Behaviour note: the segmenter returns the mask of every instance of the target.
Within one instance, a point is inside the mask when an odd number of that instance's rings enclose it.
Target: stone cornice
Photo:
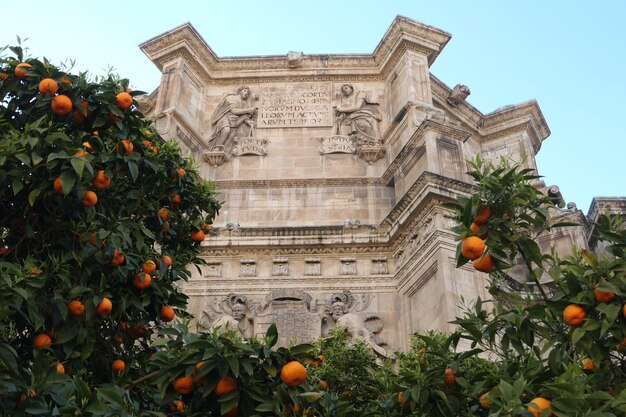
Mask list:
[[[140,44],[140,48],[155,65],[162,71],[168,62],[172,62],[182,57],[206,81],[211,83],[228,81],[235,82],[253,82],[260,79],[272,80],[288,79],[292,82],[294,78],[304,80],[322,79],[327,80],[335,78],[346,80],[348,76],[382,80],[386,77],[406,50],[413,50],[427,57],[429,64],[433,63],[439,53],[451,37],[448,33],[398,15],[394,20],[378,45],[372,54],[336,55],[304,55],[298,68],[288,68],[286,56],[230,57],[218,57],[207,43],[189,22]]]

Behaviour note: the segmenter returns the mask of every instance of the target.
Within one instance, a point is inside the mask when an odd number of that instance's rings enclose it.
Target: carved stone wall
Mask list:
[[[216,181],[224,206],[203,246],[206,265],[185,284],[191,310],[205,327],[230,322],[246,334],[263,335],[272,322],[278,325],[281,345],[318,338],[339,322],[339,308],[347,321],[364,326],[368,344],[379,354],[408,346],[411,332],[430,329],[451,330],[449,322],[459,314],[458,301],[484,295],[485,276],[469,268],[454,268],[456,243],[450,231],[454,221],[442,204],[474,191],[465,161],[479,154],[489,161],[504,155],[535,169],[535,155],[550,132],[537,103],[533,100],[484,114],[466,102],[470,88],[461,84],[452,89],[430,73],[430,67],[451,36],[447,32],[398,16],[371,55],[311,55],[290,51],[279,57],[218,58],[189,24],[176,28],[140,46],[164,75],[158,90],[145,100],[161,137],[176,137],[188,154],[197,159],[203,176]],[[550,237],[541,245],[584,245],[592,234],[584,230]]]

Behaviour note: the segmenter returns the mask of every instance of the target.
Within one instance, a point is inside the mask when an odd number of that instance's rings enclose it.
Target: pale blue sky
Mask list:
[[[452,38],[430,70],[450,87],[462,82],[471,88],[470,103],[485,114],[503,106],[536,98],[552,132],[537,156],[539,169],[548,185],[559,185],[566,201],[574,201],[586,213],[593,196],[626,196],[626,135],[623,129],[625,93],[620,84],[626,74],[626,23],[626,1],[481,1],[420,1],[248,1],[121,1],[93,2],[68,0],[61,3],[31,0],[27,4],[14,1],[2,5],[3,23],[0,32],[0,45],[15,44],[15,35],[30,39],[25,43],[34,57],[46,56],[56,64],[67,58],[76,59],[78,69],[101,75],[112,65],[120,75],[131,79],[132,88],[151,92],[158,85],[160,74],[138,48],[139,44],[185,22],[191,22],[218,56],[283,55],[292,50],[313,53],[371,53],[396,15],[400,14],[450,33]]]

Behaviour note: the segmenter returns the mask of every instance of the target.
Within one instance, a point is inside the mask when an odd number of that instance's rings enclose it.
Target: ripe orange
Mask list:
[[[583,323],[583,321],[586,316],[584,309],[578,305],[574,304],[569,304],[563,311],[563,318],[566,324],[573,326],[577,326]]]
[[[92,180],[92,183],[97,190],[105,189],[110,186],[111,182],[111,179],[105,175],[105,171],[103,170],[99,170],[96,174]]]
[[[38,87],[39,91],[42,95],[55,95],[58,89],[58,85],[56,81],[50,78],[46,78],[42,80],[41,80]]]
[[[184,176],[186,175],[186,171],[182,168],[178,168],[177,167],[176,172],[179,176]]]
[[[112,310],[112,304],[110,300],[108,298],[104,297],[101,301],[96,308],[96,313],[100,316],[104,316],[110,314]]]
[[[56,366],[56,373],[59,374],[65,374],[65,369],[62,363],[59,362]]]
[[[40,269],[34,266],[32,266],[28,271],[28,275],[31,276],[35,276],[39,275],[43,273]]]
[[[162,255],[160,261],[164,263],[166,266],[168,268],[172,266],[172,261],[171,257],[170,257],[166,255]]]
[[[84,312],[85,308],[82,302],[78,300],[74,300],[69,303],[68,303],[67,307],[69,315],[74,317],[82,315]]]
[[[123,264],[125,260],[125,256],[116,249],[114,249],[113,257],[111,261],[111,265],[114,266],[118,266]]]
[[[547,400],[541,397],[537,397],[532,400],[529,404],[527,408],[533,415],[535,417],[539,416],[544,409],[549,409],[549,416],[551,416],[552,412],[550,408],[550,401]]]
[[[124,361],[120,359],[117,359],[113,361],[111,365],[111,368],[113,372],[118,374],[124,372],[126,366]]]
[[[0,81],[6,80],[9,77],[8,74],[4,73],[0,73]]]
[[[478,237],[474,236],[469,236],[463,240],[461,247],[461,252],[464,257],[469,259],[474,260],[480,257],[483,253],[486,247],[484,241]]]
[[[92,145],[88,142],[86,141],[82,143],[82,146],[88,149],[93,149]]]
[[[480,407],[484,409],[489,409],[490,407],[490,401],[488,400],[488,396],[492,393],[489,391],[487,392],[486,392],[480,396],[479,401]]]
[[[587,358],[584,358],[582,362],[582,366],[584,370],[593,370],[594,366],[594,365],[591,359]]]
[[[133,100],[131,95],[126,92],[122,92],[116,95],[116,106],[122,110],[125,110],[131,107],[132,105]]]
[[[170,407],[171,411],[176,412],[183,412],[185,411],[184,404],[181,400],[175,400]]]
[[[97,194],[94,192],[89,190],[84,193],[82,200],[82,205],[89,208],[95,206],[97,203]]]
[[[33,340],[33,344],[34,348],[38,349],[42,349],[50,347],[52,343],[50,336],[44,333],[43,333],[36,335]]]
[[[600,303],[607,303],[611,301],[615,296],[614,292],[608,291],[603,291],[599,289],[598,288],[599,284],[596,284],[594,291],[594,295],[596,300]]]
[[[444,383],[447,387],[448,386],[452,385],[455,381],[456,380],[456,376],[455,374],[451,368],[446,368],[444,372]]]
[[[174,319],[175,315],[175,313],[172,307],[166,305],[161,308],[160,313],[160,319],[165,322],[170,322]]]
[[[482,208],[478,210],[476,217],[474,219],[474,223],[475,223],[480,226],[481,225],[488,221],[488,220],[491,216],[491,211],[489,207],[482,207]]]
[[[150,287],[152,279],[150,275],[144,272],[140,272],[135,275],[133,282],[134,286],[139,289],[146,289]]]
[[[61,117],[65,116],[71,112],[72,108],[72,104],[71,100],[68,96],[64,95],[55,96],[51,102],[51,107],[54,114]]]
[[[328,389],[328,382],[325,380],[321,380],[318,385],[319,389],[324,390]]]
[[[201,242],[205,239],[205,233],[201,230],[195,230],[190,233],[190,236],[192,241]]]
[[[27,63],[21,63],[16,66],[15,70],[15,74],[16,78],[22,79],[25,78],[29,69],[33,66]]]
[[[152,260],[146,260],[143,265],[142,267],[142,271],[148,274],[149,274],[155,271],[156,269],[156,263]]]
[[[87,152],[83,149],[79,150],[74,154],[74,155],[78,157],[81,157],[87,155]]]
[[[120,144],[123,146],[125,155],[129,155],[133,150],[133,144],[131,143],[126,139],[125,139],[115,145],[115,149],[116,153],[120,153]]]
[[[475,269],[482,272],[489,273],[493,271],[494,267],[493,261],[490,255],[488,254],[484,254],[483,256],[473,261],[473,265]]]
[[[404,401],[403,392],[399,392],[397,397],[397,401],[401,406],[402,404],[405,408],[409,408],[410,406],[410,400],[409,398],[406,402]]]
[[[62,186],[60,181],[60,177],[57,177],[54,181],[53,185],[54,189],[57,193],[63,194],[63,191]]]
[[[157,212],[157,216],[163,220],[165,221],[168,219],[169,211],[165,208],[160,208]]]
[[[215,389],[215,392],[218,397],[237,389],[237,381],[234,377],[230,376],[226,376],[225,378],[219,380],[217,385]]]
[[[185,376],[183,377],[176,378],[173,384],[174,390],[178,393],[182,395],[188,394],[192,392],[194,388],[193,377],[191,376]]]
[[[280,374],[281,381],[286,385],[290,387],[296,387],[302,384],[306,379],[307,373],[306,369],[300,362],[296,361],[292,361],[285,364],[282,368]]]
[[[624,304],[623,309],[623,315],[625,319],[626,317],[626,304]]]
[[[174,194],[172,197],[172,203],[175,205],[180,203],[181,201],[181,196],[178,194]]]

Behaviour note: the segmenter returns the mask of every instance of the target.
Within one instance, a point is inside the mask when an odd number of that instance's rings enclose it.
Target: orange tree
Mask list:
[[[555,202],[535,188],[535,173],[503,162],[496,166],[476,159],[469,174],[477,181],[478,190],[473,196],[460,198],[451,208],[457,211],[459,244],[457,253],[459,267],[472,259],[476,270],[490,273],[488,277],[493,309],[489,312],[480,298],[461,318],[454,321],[460,329],[444,341],[423,335],[417,338],[424,347],[410,365],[400,368],[400,384],[404,386],[403,399],[413,414],[435,416],[475,415],[514,416],[618,416],[626,413],[626,258],[626,231],[610,216],[602,216],[597,226],[601,238],[608,243],[608,252],[597,257],[590,252],[575,249],[572,255],[561,260],[554,252],[544,255],[535,240],[553,228],[573,226],[567,223],[555,223],[551,216]],[[522,269],[512,270],[511,265],[523,265]]]
[[[0,52],[0,414],[10,416],[37,415],[134,416],[186,415],[191,416],[283,416],[319,414],[349,416],[356,414],[350,404],[340,404],[307,380],[307,369],[301,363],[309,362],[315,349],[311,344],[275,349],[276,327],[270,327],[264,340],[246,339],[235,333],[192,334],[188,330],[190,316],[185,312],[186,298],[176,283],[189,277],[186,266],[201,263],[197,255],[205,231],[220,208],[212,183],[201,180],[191,161],[182,157],[176,142],[164,142],[152,133],[150,124],[137,109],[133,97],[141,93],[128,91],[128,81],[112,75],[92,82],[84,74],[70,75],[44,60],[25,59],[21,47],[12,47],[13,57]]]

